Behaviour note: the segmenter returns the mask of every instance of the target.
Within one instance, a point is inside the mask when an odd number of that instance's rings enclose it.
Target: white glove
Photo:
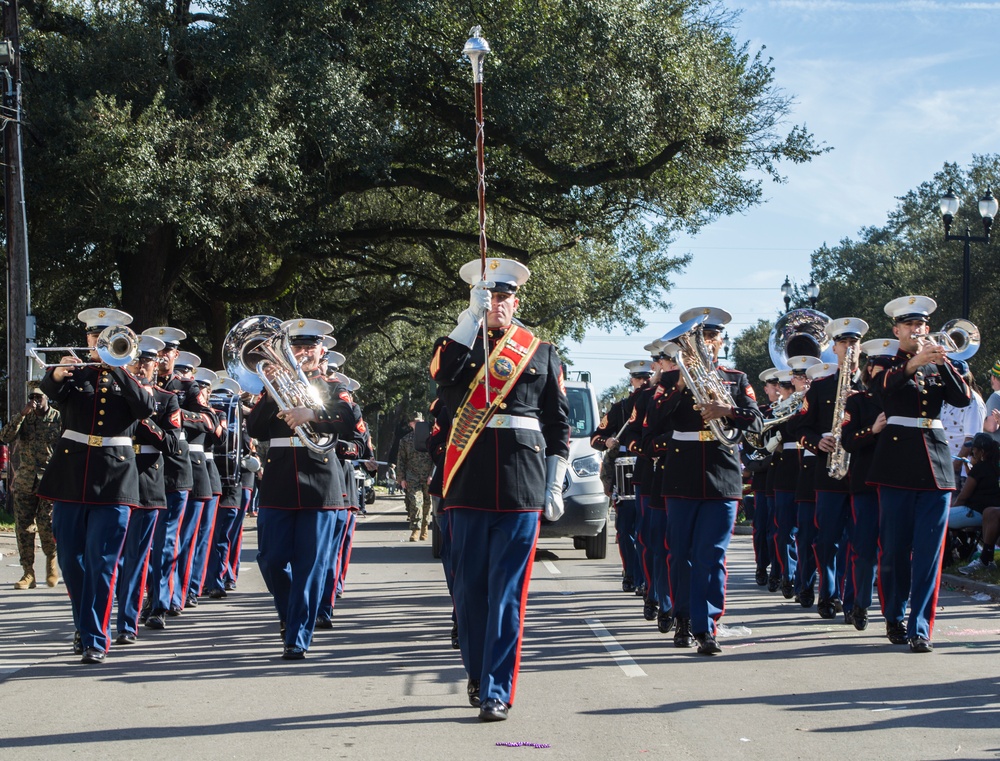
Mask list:
[[[469,311],[476,320],[482,320],[491,307],[492,295],[488,288],[492,284],[485,281],[481,281],[470,289],[470,300]]]
[[[560,456],[553,455],[546,457],[546,496],[543,514],[546,519],[552,521],[558,520],[564,514],[564,506],[562,493],[563,483],[568,467],[568,461]]]
[[[766,442],[765,447],[768,452],[772,453],[779,447],[782,442],[783,438],[781,433],[779,430],[773,437]]]
[[[470,348],[474,345],[477,336],[479,332],[481,321],[473,317],[468,310],[464,310],[460,316],[457,325],[449,335],[449,338]]]

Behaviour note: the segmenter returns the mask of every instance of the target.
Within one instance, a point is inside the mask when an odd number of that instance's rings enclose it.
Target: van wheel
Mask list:
[[[580,550],[585,549],[586,545],[586,537],[578,536],[574,536],[573,541],[574,549]]]
[[[587,559],[605,559],[607,554],[607,534],[608,530],[606,521],[604,526],[599,534],[593,537],[584,537],[584,547]]]

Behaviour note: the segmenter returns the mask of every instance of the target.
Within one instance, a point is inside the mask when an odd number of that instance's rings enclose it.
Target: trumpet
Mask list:
[[[139,355],[139,340],[135,333],[126,326],[118,325],[105,328],[99,335],[95,347],[28,347],[28,355],[42,368],[96,366],[105,365],[113,367],[124,367],[134,362]],[[57,352],[74,355],[78,353],[88,354],[93,351],[97,353],[100,361],[84,361],[77,363],[49,363],[45,361],[44,354]]]

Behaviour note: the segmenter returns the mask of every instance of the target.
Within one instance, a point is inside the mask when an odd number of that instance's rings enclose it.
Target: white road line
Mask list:
[[[628,678],[648,676],[634,661],[625,650],[602,624],[599,619],[589,618],[584,620],[598,639]]]
[[[556,575],[561,575],[561,571],[555,566],[555,564],[548,560],[543,560],[542,563],[551,574]]]

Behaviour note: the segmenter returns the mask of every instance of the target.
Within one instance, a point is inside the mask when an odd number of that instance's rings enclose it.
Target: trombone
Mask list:
[[[135,333],[126,326],[119,325],[106,327],[99,335],[95,347],[28,347],[28,355],[43,369],[62,367],[75,367],[107,365],[113,367],[124,367],[134,362],[139,355],[139,340]],[[43,354],[58,352],[69,354],[96,352],[101,361],[84,361],[77,363],[47,363]]]

